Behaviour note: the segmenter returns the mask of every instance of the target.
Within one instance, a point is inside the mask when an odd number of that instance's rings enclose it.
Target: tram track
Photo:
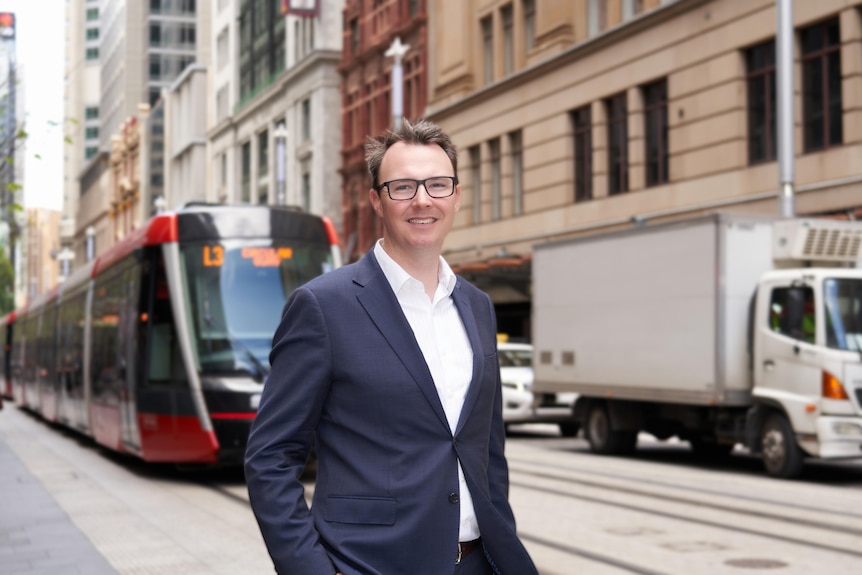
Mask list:
[[[523,478],[533,478],[547,481],[564,483],[568,486],[577,485],[614,494],[622,494],[652,501],[665,502],[721,512],[732,517],[754,517],[762,520],[800,527],[808,527],[826,532],[839,533],[845,536],[862,535],[862,530],[838,524],[833,524],[784,515],[730,506],[671,495],[661,494],[646,490],[587,480],[579,478],[532,471],[517,467],[518,462],[510,460],[510,487],[565,499],[580,501],[702,526],[735,533],[742,533],[767,539],[862,559],[862,551],[816,541],[810,539],[779,533],[762,528],[748,527],[731,519],[718,520],[650,507],[648,503],[623,502],[599,495],[591,495],[524,482]],[[543,544],[536,535],[521,533],[525,539],[531,538],[539,544]],[[668,484],[667,488],[686,489],[682,486]],[[712,493],[726,497],[734,497],[729,493]],[[534,467],[543,465],[534,461],[529,464]],[[771,501],[771,505],[783,505],[783,502]],[[570,552],[580,554],[575,547]],[[559,542],[552,545],[559,546]]]
[[[845,524],[832,524],[820,521],[750,509],[705,501],[692,498],[658,493],[640,488],[628,487],[568,476],[562,477],[557,475],[519,469],[519,472],[539,478],[564,481],[588,487],[608,490],[702,508],[735,513],[768,520],[781,521],[844,534],[852,534],[862,536],[862,528],[849,527]],[[833,511],[787,502],[699,488],[673,483],[638,478],[638,483],[647,483],[657,487],[703,494],[710,496],[721,497],[793,509],[804,512],[809,512],[835,516],[862,519],[862,514],[849,512]],[[566,471],[601,476],[618,480],[632,480],[618,475],[533,462],[528,465],[555,468]]]
[[[558,507],[576,509],[578,504],[565,503],[576,501],[595,506],[611,507],[620,511],[717,531],[715,541],[721,546],[727,537],[740,534],[797,548],[843,556],[852,561],[862,559],[862,549],[856,550],[848,539],[862,536],[862,528],[854,521],[862,518],[852,507],[844,510],[819,508],[790,498],[783,500],[779,497],[757,497],[756,492],[740,493],[691,484],[685,480],[664,480],[659,476],[643,475],[636,477],[610,471],[525,458],[510,455],[510,486],[529,499],[550,498],[559,501]],[[569,561],[595,565],[614,572],[641,575],[661,575],[679,572],[677,568],[644,557],[616,554],[593,541],[581,540],[576,535],[561,537],[540,527],[531,529],[520,523],[519,535],[524,542]],[[239,492],[239,483],[203,480],[201,485],[237,505],[249,508],[250,502],[245,494]],[[303,481],[310,496],[314,488],[313,477]],[[721,502],[722,498],[738,500],[739,504]],[[792,512],[772,511],[767,507],[779,507]],[[825,518],[801,516],[815,513]],[[802,530],[809,530],[811,538],[802,534]],[[685,528],[676,532],[686,533]]]
[[[568,544],[563,544],[546,538],[540,537],[527,533],[519,532],[519,538],[523,541],[531,542],[540,545],[556,550],[569,555],[581,557],[595,563],[599,563],[617,568],[621,570],[639,575],[663,575],[663,572],[653,570],[625,561],[606,555],[598,553]]]

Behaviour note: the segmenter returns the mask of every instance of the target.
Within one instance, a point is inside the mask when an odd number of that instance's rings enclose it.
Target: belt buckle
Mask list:
[[[458,544],[458,550],[455,565],[459,565],[461,561],[462,557],[462,545],[460,541]]]

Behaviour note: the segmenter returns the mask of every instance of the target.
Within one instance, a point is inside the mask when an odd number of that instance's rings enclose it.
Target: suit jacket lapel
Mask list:
[[[462,280],[459,278],[452,295],[455,305],[458,310],[470,342],[473,353],[473,370],[471,382],[467,392],[458,422],[456,434],[463,428],[467,419],[466,415],[471,412],[480,391],[484,368],[484,352],[482,348],[476,318],[468,298],[462,292]]]
[[[399,304],[397,299],[371,251],[357,263],[357,267],[353,283],[358,286],[357,299],[411,375],[444,426],[448,431],[449,425],[432,377],[412,330]]]

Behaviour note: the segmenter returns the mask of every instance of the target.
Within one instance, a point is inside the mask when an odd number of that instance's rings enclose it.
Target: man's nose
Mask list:
[[[431,196],[429,195],[425,182],[421,183],[417,183],[417,188],[416,193],[413,199],[417,201],[430,203]],[[420,189],[421,191],[421,197],[420,194]]]

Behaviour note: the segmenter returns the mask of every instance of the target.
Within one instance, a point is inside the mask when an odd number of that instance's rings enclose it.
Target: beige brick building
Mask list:
[[[724,210],[778,214],[779,171],[775,143],[775,42],[777,19],[775,0],[466,0],[462,2],[434,2],[429,19],[429,117],[451,132],[460,150],[461,209],[444,254],[454,266],[490,292],[502,316],[501,329],[529,338],[529,263],[532,246],[542,241]],[[795,213],[850,217],[862,214],[862,0],[795,0],[793,10],[794,33]]]
[[[24,228],[23,249],[26,289],[25,301],[18,304],[31,302],[35,298],[46,293],[57,285],[61,269],[61,264],[58,258],[60,251],[60,223],[62,215],[60,211],[41,208],[27,208],[26,213],[26,224]]]

